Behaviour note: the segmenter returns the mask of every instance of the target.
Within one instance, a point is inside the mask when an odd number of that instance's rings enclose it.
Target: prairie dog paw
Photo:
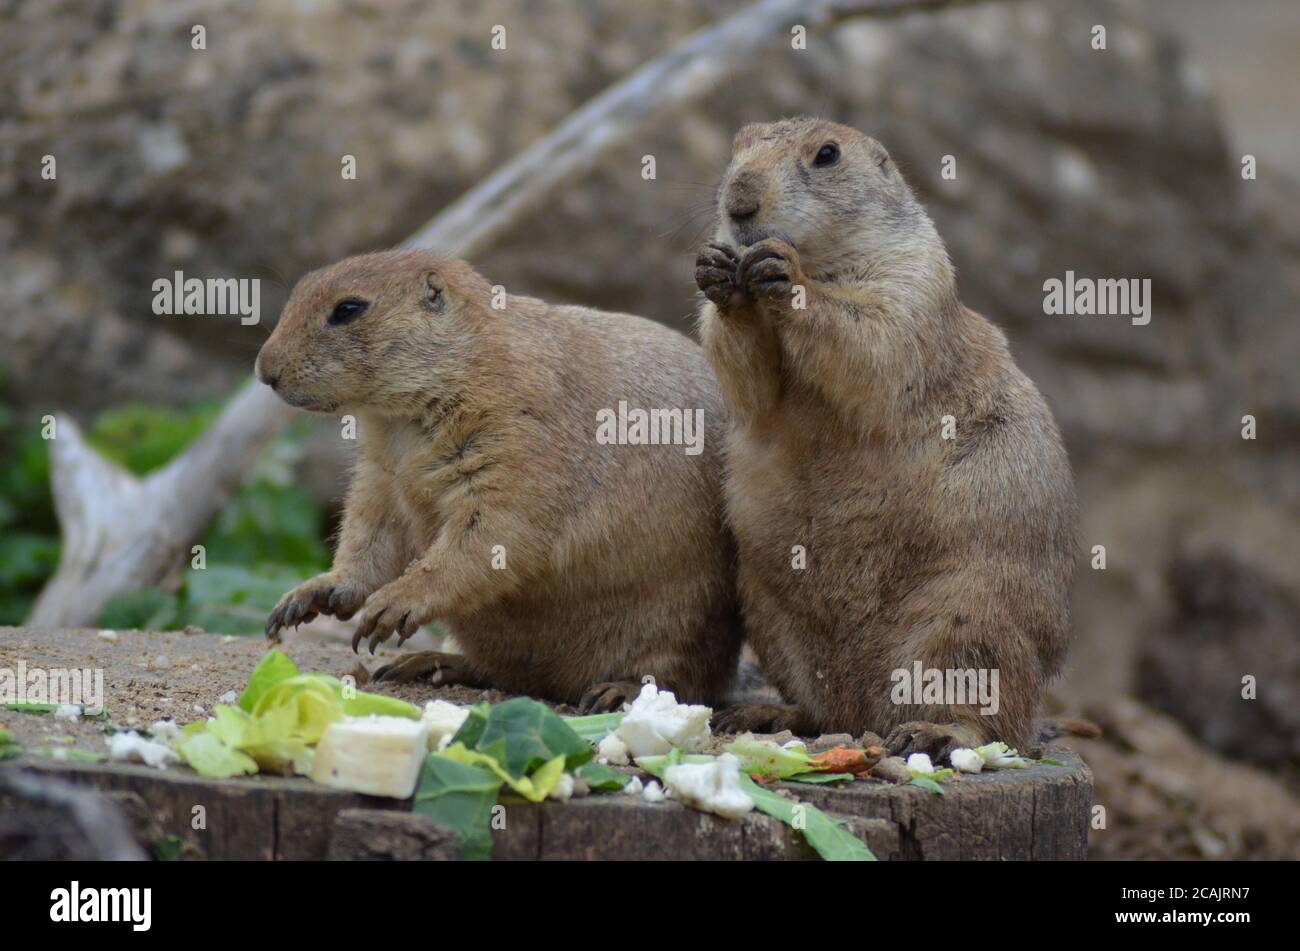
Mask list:
[[[428,678],[435,686],[463,685],[473,687],[484,686],[481,680],[462,655],[434,651],[419,651],[402,656],[375,671],[373,678],[376,682],[399,683],[408,683]]]
[[[280,640],[279,633],[282,628],[293,627],[309,622],[319,615],[330,615],[346,621],[359,610],[365,599],[365,594],[359,585],[343,580],[332,571],[313,578],[294,588],[283,596],[268,617],[265,630],[266,637],[274,642]]]
[[[790,244],[780,238],[767,238],[748,248],[741,259],[737,277],[738,284],[755,300],[774,303],[790,302],[794,286],[804,281],[797,252]]]
[[[377,646],[396,633],[399,645],[414,634],[417,629],[435,618],[427,605],[427,596],[412,595],[408,586],[400,579],[379,589],[365,602],[365,612],[352,638],[352,647],[355,653],[363,640],[367,640],[370,653],[374,653]]]
[[[895,727],[886,738],[884,744],[890,755],[906,758],[915,753],[926,753],[937,763],[946,761],[954,749],[976,747],[984,742],[979,733],[971,727],[957,723],[936,723],[924,721],[911,721]]]
[[[695,278],[697,285],[707,298],[720,308],[731,303],[732,297],[738,290],[736,278],[739,261],[738,253],[728,245],[718,242],[712,242],[702,247],[696,258]]]
[[[630,703],[636,699],[640,692],[642,685],[639,680],[623,680],[625,681],[599,682],[591,685],[580,700],[578,705],[579,713],[583,715],[616,711],[620,709],[624,703]]]
[[[783,704],[742,704],[731,705],[715,714],[710,721],[715,734],[740,734],[748,732],[778,732],[788,729],[797,734],[806,732],[805,717],[797,706]]]

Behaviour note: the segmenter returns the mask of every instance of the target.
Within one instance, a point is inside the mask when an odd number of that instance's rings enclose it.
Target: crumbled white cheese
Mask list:
[[[706,763],[684,763],[669,767],[664,775],[669,794],[676,800],[698,809],[728,818],[738,818],[754,808],[753,800],[740,784],[739,758],[729,753],[724,753]]]
[[[703,749],[712,737],[708,725],[713,710],[707,706],[679,704],[671,691],[660,691],[654,683],[646,683],[615,732],[626,748],[626,755],[633,757],[664,754],[676,748],[690,752]],[[598,751],[612,763],[620,762],[603,747]]]
[[[597,751],[600,761],[605,764],[620,765],[627,765],[629,762],[627,746],[616,732],[607,735],[599,742]]]
[[[118,633],[113,630],[105,629],[97,632],[97,637],[110,641],[118,641]]]
[[[933,774],[935,769],[928,754],[922,753],[914,753],[907,758],[906,765],[907,769],[914,774]]]
[[[135,731],[116,733],[107,739],[110,760],[141,762],[155,768],[162,768],[168,763],[178,759],[178,755],[162,743],[145,738]]]
[[[634,776],[623,788],[622,793],[630,795],[637,795],[643,792],[643,783],[639,776]]]
[[[82,715],[82,709],[79,705],[73,704],[60,704],[54,712],[54,718],[62,720],[75,721],[79,720]]]
[[[666,797],[663,789],[657,781],[651,780],[645,784],[641,794],[645,802],[656,803],[664,801]]]
[[[555,786],[548,794],[547,798],[562,801],[567,801],[573,796],[575,788],[575,783],[573,775],[565,772],[560,777]]]
[[[421,720],[429,727],[428,749],[432,751],[441,750],[450,744],[453,736],[458,732],[468,717],[470,712],[468,707],[462,707],[444,700],[433,700],[426,703]]]
[[[218,697],[218,703],[229,705],[236,703],[239,695],[233,689]]]
[[[974,749],[962,748],[951,751],[950,760],[952,767],[961,772],[972,773],[979,773],[984,765],[984,760]]]
[[[151,725],[149,731],[156,740],[169,744],[176,739],[180,735],[181,731],[179,727],[173,720],[168,719],[164,719],[155,722]]]

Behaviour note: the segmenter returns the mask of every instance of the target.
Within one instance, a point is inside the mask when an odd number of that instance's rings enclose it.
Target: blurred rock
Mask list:
[[[1077,467],[1084,515],[1082,552],[1106,545],[1106,571],[1082,569],[1076,597],[1077,641],[1067,677],[1092,697],[1137,688],[1134,673],[1146,637],[1181,636],[1168,572],[1191,533],[1226,556],[1270,564],[1272,581],[1293,600],[1300,589],[1294,542],[1300,523],[1300,393],[1293,379],[1300,351],[1300,231],[1295,187],[1267,166],[1247,182],[1199,71],[1174,41],[1112,2],[1048,0],[849,24],[797,51],[783,48],[755,57],[702,105],[644,130],[476,262],[491,279],[519,292],[646,314],[685,329],[693,322],[692,248],[711,227],[713,191],[740,123],[802,112],[826,115],[870,131],[887,144],[932,211],[956,261],[963,298],[1006,329],[1019,362],[1050,398]],[[132,398],[172,401],[223,394],[248,372],[265,332],[224,319],[152,316],[152,281],[172,275],[260,278],[267,327],[300,273],[343,256],[393,244],[608,84],[701,26],[742,6],[741,0],[583,3],[580,16],[560,5],[484,1],[257,4],[253,0],[17,3],[0,5],[0,277],[9,304],[0,332],[6,398],[30,412],[83,411]],[[1044,316],[1042,283],[1071,269],[1080,276],[1152,279],[1153,320]],[[341,462],[308,467],[318,491],[328,493]],[[1094,23],[1108,25],[1108,50],[1090,48]],[[1244,414],[1257,417],[1259,439],[1239,438]],[[507,50],[489,49],[493,25],[506,26]],[[39,176],[45,154],[58,159],[56,182]],[[343,155],[357,157],[356,181],[341,178]],[[655,155],[657,179],[641,179],[641,158]],[[206,27],[207,50],[190,47],[194,24]],[[956,180],[940,177],[944,155],[956,157]]]
[[[1103,727],[1104,737],[1095,741],[1076,738],[1061,742],[1078,751],[1094,773],[1094,808],[1104,808],[1104,828],[1093,828],[1089,836],[1089,857],[1103,859],[1275,859],[1294,859],[1300,852],[1300,799],[1272,774],[1225,759],[1192,738],[1177,721],[1132,699],[1120,697],[1090,705],[1086,712]]]
[[[1295,685],[1300,683],[1300,606],[1294,594],[1272,578],[1266,566],[1249,566],[1246,558],[1218,551],[1199,553],[1189,551],[1179,555],[1171,566],[1170,581],[1174,612],[1168,625],[1155,630],[1143,643],[1137,674],[1138,689],[1152,704],[1184,721],[1198,738],[1224,755],[1248,759],[1270,768],[1291,766],[1292,775],[1300,775],[1300,706]],[[1254,678],[1254,698],[1243,698],[1243,677]]]

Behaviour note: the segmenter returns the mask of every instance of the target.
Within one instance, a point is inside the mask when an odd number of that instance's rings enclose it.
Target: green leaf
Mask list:
[[[939,783],[932,779],[924,776],[915,776],[906,784],[917,786],[927,790],[937,795],[944,796],[945,792],[943,788]]]
[[[0,704],[4,709],[16,712],[35,714],[44,714],[51,713],[58,709],[58,704],[48,703],[10,702]]]
[[[422,710],[414,704],[397,698],[367,692],[352,690],[350,698],[346,696],[343,683],[335,678],[328,678],[337,688],[344,713],[349,716],[394,716],[412,719],[421,719]]]
[[[526,697],[517,697],[492,706],[479,730],[475,707],[466,723],[453,739],[463,742],[467,748],[492,756],[512,778],[521,778],[557,756],[563,756],[566,770],[571,770],[591,759],[596,752],[590,743],[580,737],[552,710],[544,704]],[[462,738],[462,733],[477,739],[473,746]]]
[[[625,714],[621,711],[612,713],[562,717],[563,721],[581,737],[595,746],[608,735],[616,730],[621,723]]]
[[[160,861],[174,861],[179,860],[184,841],[177,835],[165,835],[153,844],[153,853],[155,858]]]
[[[439,754],[458,762],[485,767],[493,772],[517,794],[531,802],[542,802],[555,787],[564,772],[565,759],[562,754],[539,766],[531,776],[513,777],[492,755],[466,749],[463,744],[453,743]]]
[[[750,775],[768,779],[793,778],[802,773],[817,771],[819,767],[804,749],[787,749],[770,740],[759,740],[751,733],[745,733],[724,747],[741,761],[741,770]]]
[[[251,713],[260,700],[276,685],[299,674],[298,668],[290,658],[278,649],[271,649],[262,658],[251,673],[246,687],[237,700],[239,707]]]
[[[617,770],[594,761],[590,761],[578,767],[574,772],[574,776],[585,781],[592,791],[610,792],[622,790],[631,780],[630,776]]]
[[[1036,761],[1039,763],[1052,766],[1063,767],[1067,765],[1064,761],[1052,758],[1043,757]]]
[[[466,719],[461,727],[453,737],[451,742],[461,742],[469,749],[477,749],[485,728],[492,708],[491,704],[485,701],[481,701],[471,706]]]
[[[204,776],[226,777],[262,771],[305,775],[310,772],[316,744],[330,724],[346,715],[387,715],[418,719],[422,712],[415,705],[399,699],[356,691],[339,679],[322,673],[300,673],[293,661],[281,651],[272,648],[257,664],[235,706],[216,705],[210,721],[188,725],[176,749],[191,767]]]
[[[491,857],[491,822],[502,781],[494,772],[481,766],[456,761],[440,754],[430,754],[425,760],[414,797],[413,812],[429,817],[454,831],[460,844],[461,858],[465,860],[485,860]]]
[[[742,773],[741,784],[754,800],[755,808],[782,821],[801,832],[808,843],[825,861],[875,861],[876,857],[864,843],[846,829],[841,821],[834,819],[810,804],[792,801],[769,789],[764,788]]]
[[[188,765],[202,776],[216,778],[225,778],[256,773],[259,766],[250,756],[228,745],[212,732],[199,732],[176,741],[175,748]]]
[[[789,777],[790,781],[812,784],[820,784],[840,782],[852,782],[856,777],[850,773],[803,773]]]

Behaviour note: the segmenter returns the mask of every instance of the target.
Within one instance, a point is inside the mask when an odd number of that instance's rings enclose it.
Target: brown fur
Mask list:
[[[1050,411],[1034,386],[1014,365],[1002,332],[959,302],[947,253],[930,220],[881,145],[851,128],[819,120],[799,119],[742,128],[720,191],[717,242],[700,253],[696,277],[707,298],[700,315],[703,344],[737,420],[728,445],[727,509],[740,546],[740,586],[749,637],[768,675],[797,709],[782,722],[809,730],[892,733],[891,750],[946,750],[978,740],[1028,744],[1044,685],[1059,669],[1068,641],[1068,601],[1075,557],[1076,504],[1068,461]],[[974,706],[901,706],[891,702],[891,673],[918,660],[927,668],[997,668],[1000,676],[1000,711],[987,717]],[[736,729],[782,719],[771,709],[733,720]],[[813,159],[827,142],[839,146],[839,160],[817,168]],[[792,547],[806,546],[807,569],[792,568]],[[940,438],[944,415],[956,417],[956,439]],[[796,286],[806,289],[806,310],[793,307]]]
[[[371,649],[393,631],[404,637],[434,618],[445,622],[466,656],[438,655],[421,670],[453,670],[457,680],[575,703],[592,684],[651,675],[693,701],[717,699],[734,671],[741,637],[734,585],[734,545],[723,524],[720,451],[726,427],[726,407],[699,348],[682,335],[644,319],[510,296],[504,309],[491,309],[491,287],[468,264],[416,251],[392,251],[351,258],[302,278],[258,360],[259,377],[294,406],[356,415],[359,452],[333,568],[287,595],[268,623],[268,634],[323,612],[346,618],[366,604],[359,637],[371,636]],[[643,408],[703,408],[706,431],[702,455],[687,455],[681,445],[601,445],[596,442],[597,410],[617,407],[619,399]],[[348,298],[369,302],[362,316],[339,326],[326,321],[338,302]],[[493,546],[505,546],[506,570],[492,568]],[[625,693],[605,697],[606,707],[619,702]]]

